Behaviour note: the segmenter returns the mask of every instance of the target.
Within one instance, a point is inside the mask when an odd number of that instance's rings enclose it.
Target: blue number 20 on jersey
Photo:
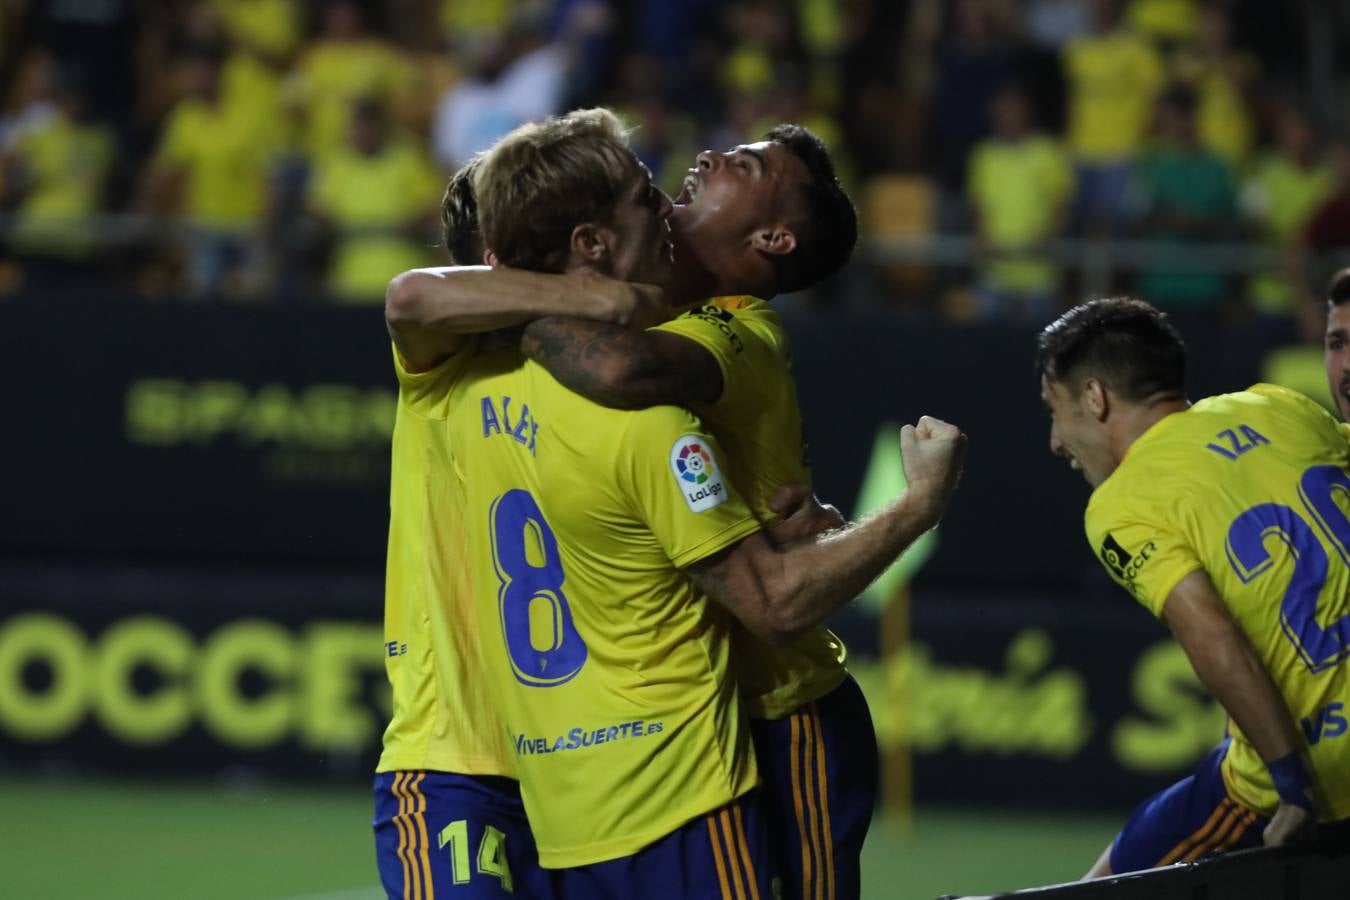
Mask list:
[[[587,647],[575,627],[570,607],[563,591],[565,577],[556,539],[531,493],[515,488],[498,497],[490,507],[489,518],[495,568],[499,579],[498,608],[507,650],[516,679],[531,687],[550,687],[565,683],[578,673],[587,659]]]
[[[1263,542],[1268,535],[1275,534],[1291,548],[1295,558],[1295,568],[1282,605],[1282,622],[1285,634],[1311,672],[1326,671],[1350,653],[1350,615],[1322,627],[1314,618],[1319,597],[1328,572],[1328,557],[1307,519],[1311,518],[1334,547],[1343,562],[1350,564],[1350,523],[1332,498],[1337,492],[1350,497],[1350,479],[1336,466],[1318,466],[1308,469],[1301,478],[1300,493],[1309,516],[1305,517],[1286,505],[1271,503],[1258,505],[1245,511],[1233,521],[1228,534],[1228,554],[1232,567],[1245,584],[1271,567],[1273,561]]]

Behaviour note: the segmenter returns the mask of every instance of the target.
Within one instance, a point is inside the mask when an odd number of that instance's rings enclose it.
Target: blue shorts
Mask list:
[[[552,878],[553,896],[567,900],[666,900],[775,900],[777,876],[756,790],[721,808],[693,820],[631,856],[573,868],[546,870]]]
[[[513,779],[423,771],[399,771],[376,774],[374,786],[376,857],[383,887],[390,900],[430,900],[435,896],[475,900],[550,896],[547,879],[539,867],[535,844],[527,823],[517,784]]]
[[[778,720],[750,720],[762,779],[762,800],[776,855],[783,871],[783,900],[826,898],[859,898],[861,890],[860,856],[877,801],[879,768],[877,739],[865,698],[851,675],[834,691]]]
[[[1215,853],[1260,846],[1263,832],[1268,820],[1229,797],[1222,778],[1221,764],[1230,742],[1226,740],[1202,759],[1195,773],[1148,799],[1133,812],[1112,846],[1110,862],[1112,873],[1137,871],[1184,861],[1193,861]]]

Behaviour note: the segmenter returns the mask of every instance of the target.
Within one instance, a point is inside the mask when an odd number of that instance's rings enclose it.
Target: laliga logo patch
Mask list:
[[[695,442],[682,447],[676,459],[676,466],[682,479],[693,484],[702,484],[708,481],[709,472],[713,470],[713,464],[710,456],[705,449]]]
[[[721,474],[702,439],[693,435],[685,435],[676,440],[671,450],[670,459],[673,474],[689,508],[694,512],[702,512],[716,507],[726,500],[727,492]]]

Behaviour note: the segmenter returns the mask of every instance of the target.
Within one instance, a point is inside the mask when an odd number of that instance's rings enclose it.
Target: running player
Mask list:
[[[524,347],[566,385],[605,405],[630,409],[666,403],[688,406],[700,415],[727,452],[727,470],[761,522],[776,524],[792,493],[775,496],[786,485],[809,485],[811,478],[786,336],[778,316],[759,298],[810,286],[840,269],[856,242],[856,214],[837,181],[825,146],[806,129],[785,124],[766,134],[766,140],[725,153],[701,152],[670,217],[676,240],[676,280],[669,293],[678,307],[714,294],[714,298],[652,332],[578,319],[540,318],[526,327]],[[877,755],[875,735],[864,697],[845,669],[843,643],[821,625],[787,647],[771,647],[744,629],[736,631],[735,669],[751,716],[775,846],[785,868],[785,897],[858,897],[860,890],[860,854],[876,801]],[[408,273],[397,291],[466,329],[476,311],[543,293],[569,292],[580,306],[598,290],[616,288],[599,280],[498,269],[486,271]],[[814,505],[807,488],[804,521],[824,528],[840,523],[835,512]]]
[[[463,689],[480,681],[481,654],[471,616],[462,486],[440,461],[445,453],[444,420],[447,413],[449,359],[463,342],[432,319],[409,326],[407,310],[391,303],[388,326],[396,345],[394,363],[399,382],[399,401],[393,438],[385,614],[385,661],[392,692],[393,715],[385,733],[374,786],[377,865],[389,898],[428,898],[453,886],[467,900],[513,896],[508,878],[471,876],[462,854],[486,848],[487,857],[529,897],[547,897],[515,779],[514,757],[497,713],[481,691]],[[476,159],[452,177],[441,207],[446,245],[455,264],[483,261],[472,182]],[[601,315],[617,321],[660,320],[655,296],[628,290],[600,294],[588,307],[566,297],[568,313]],[[483,324],[490,328],[513,324],[510,316],[493,318],[488,310]]]
[[[1313,820],[1334,821],[1350,818],[1350,785],[1344,705],[1350,698],[1350,525],[1343,503],[1350,494],[1350,450],[1326,411],[1301,394],[1266,384],[1190,404],[1184,397],[1185,349],[1178,334],[1159,311],[1137,299],[1105,299],[1078,306],[1044,329],[1039,338],[1038,371],[1052,419],[1050,446],[1094,485],[1084,520],[1089,541],[1111,576],[1172,630],[1201,680],[1230,715],[1229,737],[1186,779],[1143,803],[1087,875],[1093,877],[1195,859],[1223,849],[1287,842]]]
[[[557,384],[542,368],[506,351],[479,354],[466,363],[452,393],[448,424],[455,463],[465,476],[470,515],[482,514],[484,528],[471,531],[475,566],[493,584],[476,583],[492,688],[513,737],[525,803],[545,867],[559,867],[554,887],[570,896],[769,896],[757,809],[746,801],[755,769],[728,666],[728,610],[765,640],[779,643],[795,638],[848,600],[928,525],[950,489],[963,438],[951,427],[929,420],[902,432],[912,489],[882,514],[839,535],[775,551],[723,472],[721,450],[688,412],[669,406],[625,413],[598,407]],[[621,166],[616,132],[602,142],[600,174],[560,148],[559,134],[594,112],[520,130],[491,153],[477,180],[484,238],[504,264],[557,271],[586,269],[629,278],[654,277],[652,222],[663,220],[669,205],[629,155]],[[703,603],[681,569],[719,606]]]

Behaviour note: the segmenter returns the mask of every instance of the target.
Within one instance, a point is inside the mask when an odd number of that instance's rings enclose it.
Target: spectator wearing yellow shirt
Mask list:
[[[1231,43],[1231,25],[1227,8],[1215,2],[1200,9],[1197,41],[1178,49],[1170,67],[1172,80],[1192,86],[1198,97],[1198,124],[1201,141],[1208,148],[1221,155],[1234,171],[1242,171],[1252,147],[1255,130],[1248,96],[1261,68],[1255,58],[1234,48]]]
[[[300,10],[297,0],[211,0],[210,5],[221,20],[226,31],[237,47],[278,70],[284,69],[300,46]]]
[[[1094,0],[1092,7],[1093,33],[1071,40],[1064,49],[1063,62],[1069,97],[1068,141],[1077,169],[1077,223],[1090,231],[1109,230],[1121,224],[1132,165],[1142,146],[1153,114],[1154,103],[1165,81],[1162,59],[1146,40],[1120,26],[1120,0]]]
[[[350,303],[382,303],[390,274],[434,263],[436,200],[443,188],[443,179],[431,164],[421,143],[393,135],[385,109],[374,99],[357,101],[351,119],[349,143],[318,161],[309,188],[309,210],[334,233],[335,239],[328,268],[327,291],[337,300]]]
[[[304,150],[311,160],[319,160],[327,153],[346,144],[353,104],[361,98],[374,98],[397,114],[411,101],[415,69],[399,49],[370,30],[365,7],[351,0],[330,0],[323,6],[321,31],[309,48],[302,54],[287,90],[289,99],[305,121]]]
[[[1138,33],[1163,44],[1175,44],[1188,42],[1194,39],[1200,27],[1200,13],[1194,0],[1131,0],[1126,13],[1126,18],[1131,28]]]
[[[971,154],[967,183],[968,196],[974,210],[977,235],[993,258],[981,268],[977,293],[986,316],[1043,321],[1053,315],[1057,300],[1059,273],[1054,264],[1031,254],[1038,245],[1060,234],[1072,194],[1073,177],[1068,157],[1055,140],[1032,129],[1029,98],[1019,85],[1001,87],[990,104],[994,135],[978,143]]]
[[[82,72],[66,69],[56,76],[53,113],[18,132],[3,159],[5,206],[15,212],[14,230],[9,237],[9,247],[22,256],[60,260],[62,265],[90,260],[95,248],[95,225],[87,219],[101,210],[105,183],[114,157],[114,140],[109,128],[90,120],[86,79]]]
[[[1259,162],[1244,186],[1241,199],[1244,213],[1256,226],[1260,235],[1268,245],[1279,250],[1286,269],[1283,274],[1267,273],[1256,276],[1250,286],[1250,296],[1255,307],[1263,312],[1288,314],[1294,312],[1296,271],[1289,271],[1297,246],[1314,214],[1336,190],[1336,174],[1323,157],[1317,132],[1308,114],[1294,106],[1286,106],[1279,112],[1274,152]]]
[[[289,131],[282,103],[283,80],[292,59],[299,46],[299,13],[294,0],[215,0],[206,8],[218,23],[217,28],[228,43],[229,51],[222,75],[225,98],[232,111],[252,120],[254,127],[272,129],[277,141],[291,141],[294,137]]]
[[[188,287],[192,296],[249,295],[262,290],[266,260],[257,239],[269,207],[269,170],[279,151],[272,134],[236,112],[225,100],[220,79],[226,50],[219,44],[198,44],[188,47],[183,63],[187,92],[168,115],[146,178],[144,203],[155,213],[174,213],[186,219],[189,248]]]

